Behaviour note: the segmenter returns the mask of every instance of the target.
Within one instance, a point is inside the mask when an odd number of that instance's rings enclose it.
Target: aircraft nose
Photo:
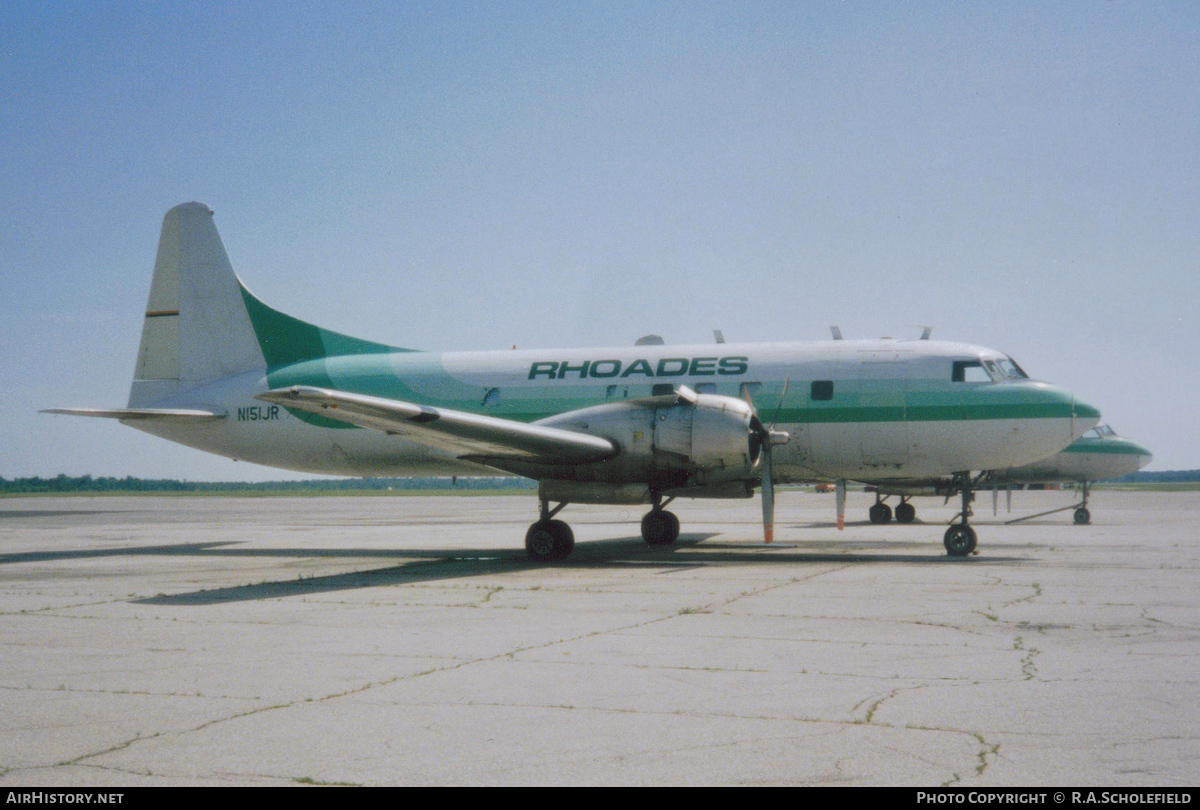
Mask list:
[[[1137,469],[1141,469],[1148,465],[1153,460],[1153,456],[1150,450],[1136,443],[1130,442],[1137,458]]]

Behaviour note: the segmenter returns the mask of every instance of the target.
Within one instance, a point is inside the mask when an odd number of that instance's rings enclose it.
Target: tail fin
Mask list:
[[[255,371],[263,372],[295,363],[334,355],[405,351],[324,330],[274,310],[249,293],[234,272],[213,221],[213,213],[204,203],[192,202],[173,207],[164,217],[129,403],[129,408],[142,408],[169,401],[175,395],[209,381]]]
[[[213,222],[212,210],[200,203],[193,202],[173,207],[164,217],[129,403],[129,407],[139,407],[160,401],[203,382],[265,368],[265,361],[241,296],[240,285]]]

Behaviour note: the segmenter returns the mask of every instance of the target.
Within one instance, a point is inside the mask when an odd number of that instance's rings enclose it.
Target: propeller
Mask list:
[[[751,408],[753,413],[751,420],[751,431],[758,444],[761,456],[761,487],[764,539],[765,544],[773,542],[774,517],[774,492],[772,447],[776,444],[786,444],[791,436],[785,432],[773,430],[778,421],[790,382],[790,377],[785,380],[772,424],[768,427],[763,424],[751,400],[748,388],[743,388],[744,398]]]

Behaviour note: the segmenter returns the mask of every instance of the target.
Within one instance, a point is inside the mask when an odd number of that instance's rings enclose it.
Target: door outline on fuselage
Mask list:
[[[913,458],[913,446],[907,419],[907,398],[912,382],[913,352],[894,349],[864,349],[859,351],[857,404],[863,414],[858,431],[859,448],[862,464],[866,467],[898,471]]]

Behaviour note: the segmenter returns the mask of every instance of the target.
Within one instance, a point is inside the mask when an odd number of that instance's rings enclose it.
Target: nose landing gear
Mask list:
[[[975,551],[977,544],[977,537],[975,531],[969,526],[970,503],[973,498],[971,481],[969,472],[955,474],[956,481],[961,492],[962,500],[962,509],[960,515],[960,522],[949,527],[944,536],[944,545],[949,556],[960,557],[969,555]]]

